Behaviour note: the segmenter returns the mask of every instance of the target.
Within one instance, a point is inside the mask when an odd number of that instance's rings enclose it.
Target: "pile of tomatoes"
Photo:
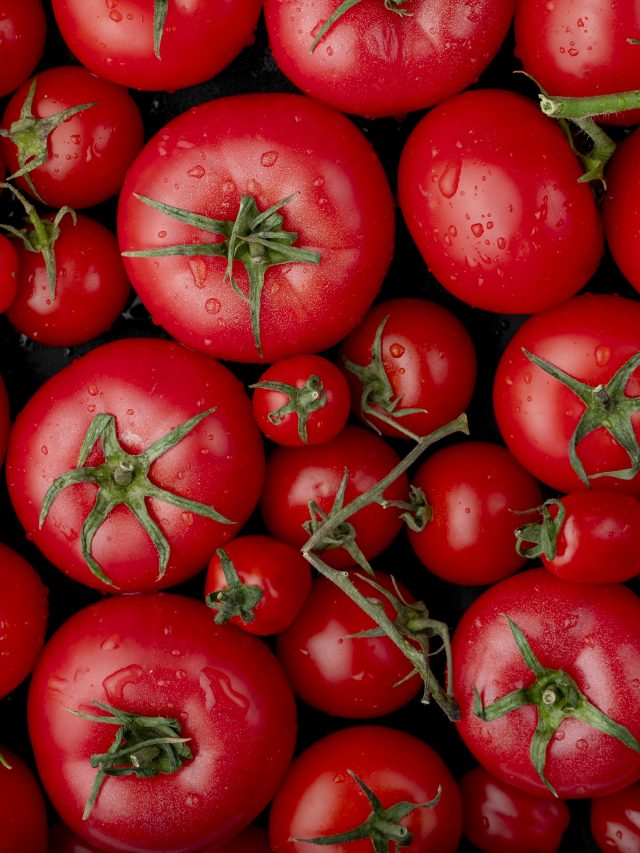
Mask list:
[[[0,312],[0,502],[0,722],[0,850],[17,851],[346,851],[640,851],[640,603],[637,584],[640,538],[640,188],[638,110],[631,90],[640,90],[640,5],[537,0],[61,0],[0,0]]]

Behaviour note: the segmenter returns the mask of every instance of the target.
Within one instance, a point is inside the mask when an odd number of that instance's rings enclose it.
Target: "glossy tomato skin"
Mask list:
[[[151,595],[111,597],[74,614],[49,641],[32,679],[28,707],[29,729],[39,772],[46,790],[60,816],[77,835],[104,850],[133,851],[194,850],[227,842],[252,820],[272,796],[290,760],[296,734],[295,707],[291,691],[277,661],[262,642],[230,626],[214,626],[205,604],[178,595]],[[114,727],[71,717],[68,708],[91,714],[94,700],[131,712],[180,720],[184,738],[189,736],[193,756],[177,773],[146,779],[131,777],[107,778],[86,821],[81,818],[96,772],[89,764],[89,755],[106,751],[113,741]]]
[[[0,852],[5,853],[47,853],[47,815],[44,797],[34,774],[19,757],[2,745],[0,749],[0,753],[11,769],[0,765],[0,819],[2,823],[2,834],[0,838]]]
[[[362,383],[346,365],[344,359],[363,367],[371,362],[376,331],[387,316],[381,339],[381,357],[384,371],[391,385],[393,398],[398,400],[397,409],[417,408],[425,411],[396,418],[398,424],[419,436],[425,435],[455,418],[468,406],[476,379],[476,356],[472,341],[466,329],[454,314],[433,302],[411,298],[397,298],[376,304],[346,339],[341,348],[343,370],[351,389],[353,412],[362,421]],[[399,437],[403,435],[394,426],[376,417],[374,413],[367,413],[367,419],[384,435]]]
[[[322,576],[314,580],[310,594],[293,624],[278,637],[277,655],[296,694],[309,705],[331,715],[348,718],[367,719],[384,715],[401,708],[413,699],[421,686],[419,676],[403,681],[412,668],[408,660],[388,637],[354,638],[354,634],[375,628],[374,622],[331,581]],[[352,580],[359,592],[369,598],[381,601],[388,617],[393,620],[397,614],[392,605],[364,580],[352,575]],[[375,581],[391,593],[396,594],[391,576],[378,570]],[[406,602],[414,598],[403,585],[398,586]]]
[[[569,824],[570,815],[567,805],[561,800],[535,797],[509,785],[491,775],[483,767],[476,767],[466,773],[459,781],[463,810],[463,835],[484,853],[511,853],[516,850],[531,853],[556,853],[561,843],[563,835]]]
[[[92,102],[96,105],[76,114],[60,124],[50,133],[47,143],[48,158],[45,163],[30,172],[31,180],[42,200],[50,206],[58,208],[67,205],[75,209],[95,205],[118,193],[128,167],[142,146],[143,138],[142,119],[138,108],[126,89],[95,76],[85,68],[74,66],[61,66],[48,69],[38,74],[32,109],[35,118],[46,118],[67,109]],[[1,125],[7,130],[18,119],[32,81],[26,81],[7,104]],[[2,148],[9,172],[19,170],[18,149],[10,139],[2,138]],[[15,181],[22,191],[29,193],[29,187],[22,176]]]
[[[363,0],[336,22],[312,51],[311,45],[322,25],[338,7],[333,0],[310,0],[292,7],[273,0],[265,0],[265,17],[273,55],[280,68],[303,92],[344,112],[370,117],[397,116],[432,105],[466,88],[475,81],[497,52],[505,36],[513,14],[514,3],[485,0],[463,8],[453,0],[435,4],[422,0],[408,4],[405,15],[396,14],[376,0]]]
[[[294,246],[320,253],[320,263],[300,262],[277,265],[266,270],[260,317],[261,341],[264,361],[271,362],[297,354],[321,351],[341,340],[363,316],[378,291],[392,256],[394,227],[393,199],[381,165],[369,143],[347,118],[300,95],[256,94],[223,98],[195,107],[170,122],[146,145],[129,172],[119,201],[118,232],[122,251],[145,250],[215,239],[212,235],[180,222],[136,199],[134,193],[220,220],[236,220],[242,194],[254,197],[261,212],[294,195],[280,210],[285,231],[298,233]],[[179,340],[210,355],[234,361],[261,362],[251,330],[248,302],[240,297],[225,278],[226,257],[125,258],[126,268],[134,287],[156,321]],[[234,276],[242,292],[247,294],[248,278],[242,263],[233,265]]]
[[[263,594],[254,610],[255,620],[244,622],[239,615],[232,617],[231,622],[249,633],[261,636],[279,633],[288,627],[298,614],[308,596],[311,585],[311,573],[309,564],[298,550],[287,544],[267,536],[257,535],[239,536],[224,546],[224,550],[231,561],[242,583],[259,587]],[[226,588],[227,585],[219,556],[215,554],[210,560],[205,583],[205,596]]]
[[[271,535],[300,549],[310,536],[302,526],[310,517],[308,502],[314,500],[323,512],[330,513],[346,469],[348,474],[344,506],[377,484],[400,461],[396,452],[379,437],[359,427],[347,426],[335,439],[322,445],[308,448],[277,448],[268,459],[264,487],[261,498],[262,516]],[[390,544],[401,529],[400,511],[393,507],[383,508],[376,502],[359,510],[349,520],[356,532],[356,542],[367,559],[374,557]],[[319,555],[322,560],[335,567],[351,567],[356,563],[343,548],[322,550]],[[403,473],[384,492],[385,499],[406,501],[408,497],[407,477]]]
[[[41,343],[54,346],[72,346],[89,341],[110,328],[124,307],[130,291],[130,285],[122,263],[116,238],[103,224],[79,214],[75,222],[67,215],[59,222],[60,234],[54,245],[56,264],[56,278],[55,297],[52,299],[44,255],[27,250],[21,240],[15,240],[14,244],[19,260],[17,294],[6,313],[16,331]]]
[[[244,389],[225,367],[170,341],[145,339],[125,339],[101,346],[59,372],[40,388],[17,418],[7,462],[7,478],[14,507],[28,534],[51,562],[76,580],[104,591],[114,591],[91,573],[81,554],[80,530],[95,501],[96,486],[88,483],[70,486],[58,494],[41,529],[37,522],[45,492],[57,477],[76,467],[80,445],[96,413],[114,414],[118,439],[129,453],[138,453],[193,416],[215,406],[215,411],[169,451],[157,458],[148,472],[151,480],[161,488],[212,506],[234,524],[223,524],[152,498],[146,504],[172,548],[165,576],[158,581],[158,553],[140,524],[125,506],[115,507],[93,540],[92,556],[121,591],[157,590],[184,580],[205,566],[213,550],[239,531],[257,503],[262,483],[264,465],[263,448]],[[87,459],[87,465],[102,463],[100,444]]]
[[[590,823],[593,836],[600,850],[616,853],[635,853],[640,847],[640,783],[628,787],[619,792],[602,797],[594,798],[591,803]]]
[[[0,96],[8,95],[20,86],[31,73],[41,57],[44,48],[46,32],[46,20],[41,0],[27,0],[17,3],[12,0],[3,0],[0,4],[0,41],[2,48],[0,52]]]
[[[535,516],[513,514],[541,505],[542,494],[536,481],[505,448],[491,443],[471,441],[452,445],[434,453],[417,469],[412,485],[422,490],[433,515],[421,532],[408,531],[410,544],[420,560],[428,570],[452,583],[475,585],[493,583],[515,572],[526,561],[516,553],[514,531],[521,524],[535,520]]]
[[[640,132],[634,131],[620,143],[606,173],[607,190],[602,209],[606,239],[611,253],[618,267],[636,291],[640,291]]]
[[[427,743],[409,734],[385,726],[356,726],[339,730],[319,740],[297,757],[288,772],[272,804],[269,829],[272,853],[310,853],[318,849],[317,845],[290,839],[314,837],[344,832],[361,824],[370,814],[370,806],[361,789],[347,772],[352,771],[378,796],[386,809],[401,800],[424,804],[434,798],[439,785],[442,789],[439,802],[431,808],[417,809],[402,821],[414,836],[411,845],[417,852],[432,849],[442,853],[454,853],[460,838],[462,817],[459,793],[455,782],[444,762]],[[370,839],[322,847],[331,853],[368,853],[372,848]]]
[[[407,225],[430,271],[447,290],[472,306],[500,313],[532,313],[556,304],[576,293],[594,275],[603,251],[602,228],[592,192],[587,185],[577,183],[582,170],[557,123],[546,119],[533,102],[508,91],[476,90],[457,95],[430,111],[412,132],[401,155],[398,179],[398,198]],[[535,138],[536,145],[523,145],[524,138]]]
[[[584,410],[584,405],[575,394],[528,359],[522,348],[554,364],[573,377],[592,386],[608,382],[620,367],[640,351],[640,303],[613,295],[588,294],[580,296],[525,321],[503,352],[495,376],[493,395],[494,411],[502,437],[513,454],[534,476],[561,492],[565,493],[586,487],[570,465],[569,441]],[[614,471],[630,467],[629,457],[604,429],[597,429],[578,442],[577,453],[588,475],[601,471]],[[640,494],[640,477],[627,480],[604,476],[589,480],[592,488],[608,488]],[[640,385],[636,372],[627,384],[625,394],[631,398],[640,394]],[[632,416],[634,431],[640,435],[638,414]]]
[[[53,8],[57,23],[68,46],[81,62],[98,75],[121,85],[146,90],[173,90],[204,82],[218,73],[246,46],[251,43],[261,7],[261,0],[243,0],[239,3],[222,0],[194,0],[188,3],[169,3],[160,48],[160,60],[154,54],[153,31],[153,0],[119,0],[117,6],[106,6],[102,0],[54,0]]]
[[[13,301],[16,295],[18,274],[19,260],[18,254],[12,242],[5,235],[0,235],[0,312],[5,312],[9,307]]]
[[[542,666],[565,671],[592,704],[638,737],[640,730],[640,710],[635,699],[640,647],[640,600],[630,589],[618,584],[598,585],[568,583],[558,580],[543,569],[533,569],[515,575],[489,588],[468,608],[455,631],[452,646],[456,696],[461,706],[462,720],[457,726],[464,742],[485,769],[502,780],[532,794],[551,796],[531,764],[529,746],[537,721],[537,709],[528,704],[487,723],[474,715],[472,708],[476,688],[485,707],[515,689],[531,685],[536,678],[524,662],[516,646],[506,616],[513,620],[521,629]],[[564,719],[551,741],[546,754],[545,776],[561,798],[580,798],[603,795],[622,788],[640,778],[640,756],[617,740],[577,719]]]
[[[11,426],[10,404],[4,380],[0,374],[0,465],[4,461],[5,453]]]

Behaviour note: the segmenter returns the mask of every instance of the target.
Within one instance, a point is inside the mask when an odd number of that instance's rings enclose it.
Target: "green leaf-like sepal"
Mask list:
[[[322,26],[315,36],[309,50],[311,54],[319,42],[338,19],[361,2],[361,0],[344,0],[336,9]],[[408,0],[384,0],[384,5],[386,9],[395,13],[403,17],[410,17],[412,13],[402,8]]]
[[[553,560],[557,552],[557,540],[566,516],[566,508],[560,500],[551,498],[547,500],[540,506],[530,510],[512,511],[516,514],[524,515],[536,512],[541,516],[541,522],[532,522],[517,528],[514,532],[516,539],[516,552],[521,556],[532,560],[543,555],[549,560]],[[556,507],[556,514],[552,517],[549,507]]]
[[[224,624],[236,615],[245,623],[253,622],[255,618],[254,609],[263,597],[263,590],[257,585],[244,584],[240,579],[233,563],[224,549],[220,548],[216,551],[228,586],[208,594],[205,599],[207,606],[218,611],[214,619],[215,624]]]
[[[289,397],[289,401],[276,410],[269,412],[268,419],[275,427],[281,424],[285,417],[290,414],[296,414],[298,418],[298,435],[303,444],[308,442],[307,425],[310,414],[321,409],[326,405],[327,399],[322,382],[317,375],[311,374],[301,388],[283,382],[266,380],[250,385],[250,389],[259,389],[277,391]]]

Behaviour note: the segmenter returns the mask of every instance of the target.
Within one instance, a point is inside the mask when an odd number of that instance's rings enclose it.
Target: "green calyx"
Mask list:
[[[8,177],[8,181],[22,176],[28,186],[30,191],[35,198],[41,200],[39,195],[34,186],[29,173],[44,164],[48,158],[48,137],[61,124],[76,114],[95,106],[97,102],[85,103],[66,109],[46,118],[36,118],[33,114],[33,105],[38,79],[36,75],[32,81],[20,112],[20,118],[13,122],[9,130],[0,129],[0,136],[10,139],[17,148],[17,154],[19,169]]]
[[[193,755],[188,743],[191,739],[180,737],[181,727],[179,721],[173,718],[143,716],[123,711],[105,703],[94,701],[92,705],[106,712],[105,715],[92,715],[66,708],[75,717],[91,722],[118,726],[112,745],[106,753],[94,754],[90,757],[90,765],[98,770],[83,815],[83,820],[87,820],[107,776],[119,777],[135,775],[139,778],[154,778],[160,774],[172,774],[178,771]]]
[[[486,722],[490,722],[516,709],[529,704],[536,706],[538,714],[538,721],[530,746],[530,756],[532,764],[542,782],[555,797],[557,792],[544,775],[548,745],[559,726],[568,717],[579,720],[606,734],[616,738],[623,744],[636,752],[640,752],[640,744],[627,728],[617,723],[589,702],[579,689],[574,679],[562,670],[555,670],[542,666],[535,655],[522,631],[509,617],[505,615],[518,650],[527,666],[537,677],[530,687],[517,689],[484,708],[477,689],[474,694],[473,713]]]
[[[40,529],[44,524],[51,506],[61,490],[78,483],[94,483],[98,485],[94,506],[82,525],[81,538],[82,554],[93,575],[107,585],[117,588],[91,554],[92,543],[96,533],[113,509],[120,504],[128,507],[147,533],[155,546],[159,557],[158,581],[163,577],[169,560],[170,548],[168,541],[146,507],[146,498],[155,498],[178,507],[185,511],[201,515],[223,524],[235,524],[206,504],[187,499],[157,486],[147,476],[153,462],[177,444],[205,418],[216,410],[211,408],[193,417],[172,430],[139,454],[129,454],[121,446],[117,438],[115,419],[112,414],[99,414],[94,417],[81,445],[77,466],[56,479],[44,496],[39,521]],[[101,441],[105,460],[101,465],[83,467],[97,440]]]
[[[361,384],[360,409],[363,418],[368,425],[380,434],[379,430],[370,418],[376,418],[395,429],[408,438],[417,441],[420,437],[399,423],[397,419],[413,414],[426,413],[426,409],[416,408],[399,408],[402,399],[394,395],[394,391],[384,366],[382,358],[382,334],[390,315],[386,315],[377,328],[371,350],[371,361],[366,365],[356,364],[342,356],[344,367],[357,377]]]
[[[314,412],[320,410],[326,405],[327,400],[323,385],[318,375],[311,374],[301,388],[286,383],[274,381],[262,381],[249,386],[252,389],[260,389],[276,391],[289,397],[289,401],[276,410],[269,412],[268,419],[274,426],[280,425],[288,414],[296,414],[298,418],[298,434],[301,441],[307,444],[308,438],[307,430],[308,418]]]
[[[549,499],[540,506],[530,510],[517,511],[517,514],[528,514],[534,512],[540,513],[541,521],[529,523],[518,528],[514,531],[516,539],[516,552],[522,557],[533,559],[543,555],[549,560],[553,560],[557,552],[557,539],[566,516],[566,509],[559,499]],[[549,508],[556,507],[556,515],[552,515]]]
[[[205,600],[208,607],[218,611],[214,619],[215,624],[224,624],[237,615],[245,623],[253,622],[255,618],[254,609],[262,598],[263,593],[261,587],[254,585],[244,584],[240,579],[233,563],[224,549],[218,548],[216,553],[220,561],[227,585],[226,587],[208,594]]]
[[[632,422],[632,416],[640,410],[640,397],[635,398],[626,396],[625,391],[628,381],[640,364],[640,353],[633,356],[619,368],[608,383],[592,386],[578,380],[544,359],[523,349],[524,354],[530,361],[571,390],[585,404],[585,409],[569,442],[569,457],[572,468],[583,483],[588,486],[591,479],[607,476],[625,480],[633,479],[640,469],[640,448]],[[589,434],[602,426],[625,449],[632,464],[628,468],[587,474],[577,452],[578,443]]]
[[[122,252],[123,256],[133,258],[144,258],[168,256],[213,256],[226,258],[227,264],[224,279],[228,281],[238,296],[249,304],[252,334],[258,354],[262,357],[260,330],[260,312],[266,271],[272,266],[300,262],[320,264],[320,253],[293,246],[298,237],[297,232],[288,232],[282,228],[283,218],[278,211],[295,197],[295,193],[262,212],[258,210],[254,196],[242,195],[236,220],[231,221],[217,220],[136,194],[136,198],[143,203],[180,222],[222,237],[222,241],[177,245],[147,250]],[[234,260],[243,264],[249,279],[249,295],[245,294],[240,288],[233,274]]]
[[[309,50],[311,54],[319,42],[333,25],[346,13],[356,6],[362,0],[344,0],[327,20],[323,25],[314,38]],[[384,0],[384,8],[403,17],[410,17],[412,13],[403,8],[405,4],[409,0]]]
[[[153,28],[154,54],[157,59],[161,61],[161,44],[168,8],[168,4],[169,0],[154,0]]]
[[[351,769],[346,771],[359,786],[366,796],[372,810],[368,818],[359,826],[340,834],[307,838],[293,838],[292,842],[308,843],[324,846],[343,844],[353,841],[369,839],[375,853],[389,853],[393,848],[410,846],[414,835],[400,822],[416,809],[431,808],[437,804],[441,795],[441,786],[432,800],[420,804],[402,801],[384,809],[378,797]]]

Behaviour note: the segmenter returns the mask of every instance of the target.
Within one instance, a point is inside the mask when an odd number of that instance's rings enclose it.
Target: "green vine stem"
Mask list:
[[[311,54],[319,42],[333,25],[345,14],[361,2],[361,0],[344,0],[330,16],[315,36],[309,50]],[[384,8],[403,17],[410,17],[412,13],[403,8],[407,0],[384,0]]]
[[[269,412],[268,419],[272,425],[279,426],[288,414],[296,414],[298,419],[298,435],[301,441],[306,444],[308,440],[307,426],[310,414],[323,408],[327,402],[326,394],[321,379],[313,373],[307,379],[301,388],[279,381],[264,380],[248,386],[252,389],[259,389],[275,391],[283,394],[289,398],[288,402],[276,410]]]
[[[161,42],[163,35],[166,18],[168,10],[168,4],[169,0],[154,0],[153,27],[154,54],[157,59],[161,61]]]
[[[566,516],[566,508],[560,500],[552,498],[544,502],[541,506],[528,510],[511,512],[522,515],[537,512],[542,518],[539,522],[532,522],[517,528],[514,532],[516,539],[516,551],[522,558],[533,559],[543,555],[549,560],[554,560],[557,552],[557,540]],[[555,515],[551,514],[549,507],[556,507]]]
[[[253,622],[255,618],[254,609],[262,598],[263,592],[260,586],[242,583],[232,561],[224,549],[220,548],[215,551],[222,568],[227,586],[208,594],[205,599],[207,606],[217,611],[214,621],[217,624],[224,624],[237,615],[245,623]]]

